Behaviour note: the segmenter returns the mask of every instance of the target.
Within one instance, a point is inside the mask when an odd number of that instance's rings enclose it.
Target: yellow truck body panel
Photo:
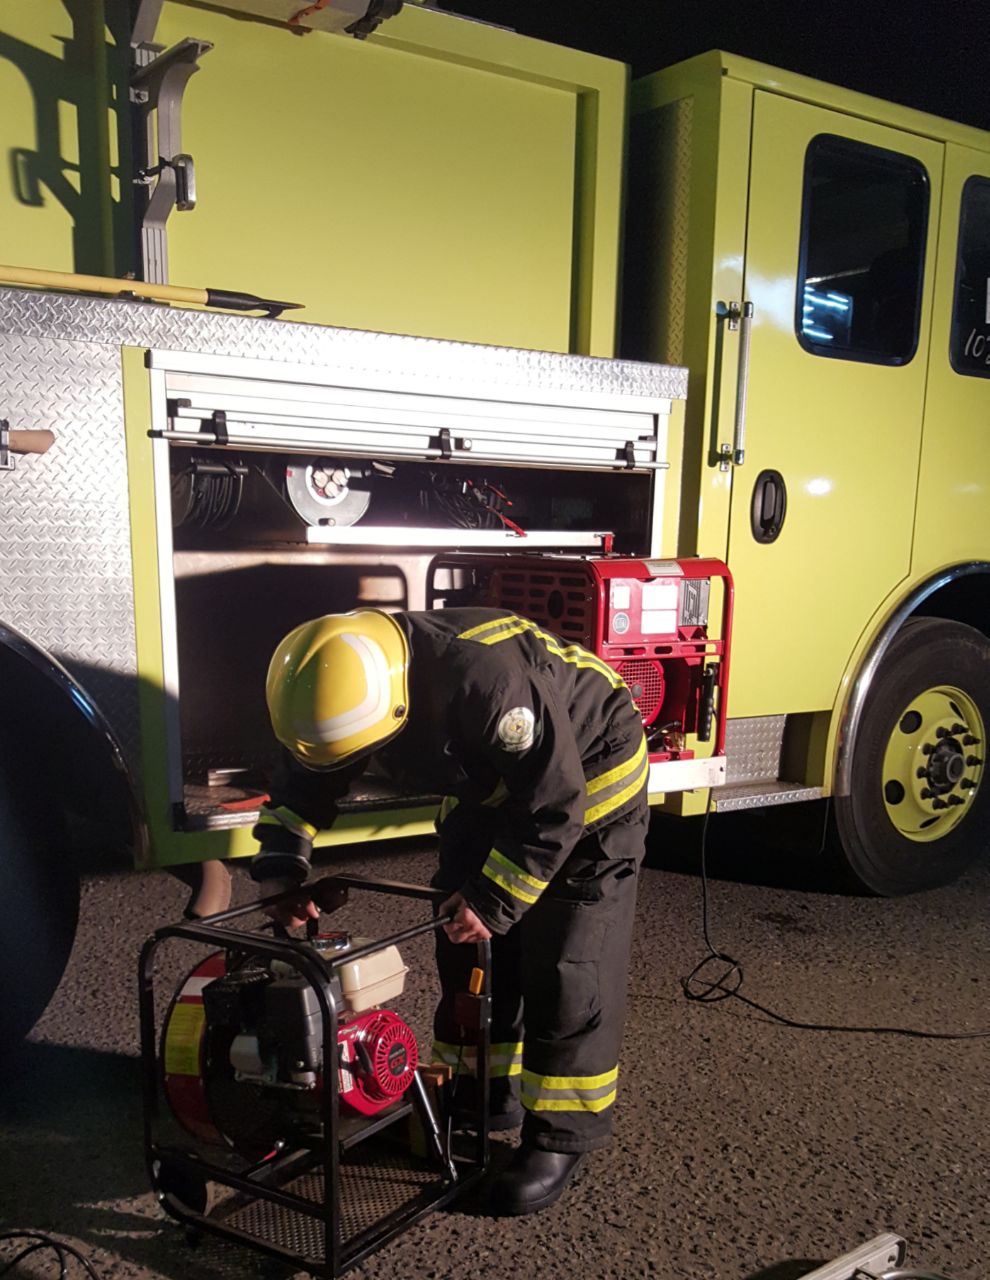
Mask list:
[[[189,36],[212,43],[182,102],[182,146],[196,162],[198,204],[169,220],[170,278],[175,283],[244,290],[303,303],[307,322],[551,350],[614,355],[627,70],[619,63],[410,6],[366,41],[247,20],[224,7],[166,1],[155,38],[169,47]],[[120,162],[130,149],[125,56],[98,2],[74,21],[56,0],[7,9],[0,34],[0,90],[5,95],[0,137],[13,162],[0,189],[0,223],[6,263],[121,277],[137,267],[126,229],[132,196]]]

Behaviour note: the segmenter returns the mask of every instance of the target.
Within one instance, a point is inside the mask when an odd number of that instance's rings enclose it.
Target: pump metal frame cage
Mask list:
[[[142,947],[139,964],[140,1026],[144,1100],[144,1150],[150,1181],[165,1211],[188,1227],[210,1232],[328,1280],[335,1280],[429,1212],[457,1198],[483,1178],[488,1166],[488,1069],[491,950],[488,941],[477,944],[477,966],[484,973],[477,1040],[476,1131],[464,1145],[426,1155],[393,1151],[380,1155],[368,1142],[422,1107],[419,1083],[378,1114],[342,1124],[339,1112],[338,1015],[327,988],[337,968],[386,948],[436,931],[447,919],[435,914],[429,921],[326,958],[286,937],[230,927],[244,917],[288,896],[282,893],[194,922],[173,924],[157,930]],[[171,1141],[167,1130],[174,1125],[165,1101],[163,1068],[158,1049],[166,1019],[156,1019],[155,963],[160,947],[173,939],[290,964],[312,987],[322,1018],[324,1081],[319,1108],[322,1135],[305,1147],[281,1148],[254,1164],[220,1148],[208,1148],[190,1136]],[[448,895],[426,887],[354,876],[329,876],[309,887],[369,891],[437,904]],[[211,1183],[222,1189],[218,1202],[210,1204]],[[429,1116],[421,1116],[429,1148]],[[445,1153],[457,1179],[442,1167]],[[346,1159],[364,1143],[364,1155]]]

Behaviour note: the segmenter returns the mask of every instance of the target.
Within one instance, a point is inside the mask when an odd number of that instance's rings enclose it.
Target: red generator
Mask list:
[[[725,563],[712,559],[655,560],[569,557],[559,555],[459,556],[437,557],[430,576],[430,595],[434,604],[472,604],[506,609],[536,623],[563,640],[580,644],[610,664],[624,679],[642,716],[651,758],[650,793],[724,783],[724,753],[733,596],[732,577]],[[700,757],[687,743],[690,736],[700,743],[713,743],[711,753]],[[714,584],[719,616],[715,626],[710,626],[709,610]]]

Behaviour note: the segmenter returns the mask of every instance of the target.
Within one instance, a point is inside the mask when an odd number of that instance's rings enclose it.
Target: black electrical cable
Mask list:
[[[505,527],[505,519],[498,508],[504,497],[483,479],[478,484],[470,479],[457,479],[430,471],[428,478],[431,487],[421,494],[424,507],[430,513],[436,508],[454,526],[467,529],[494,529]],[[486,490],[492,494],[488,497],[484,496]]]
[[[73,1246],[45,1233],[32,1231],[0,1231],[0,1242],[7,1240],[24,1240],[33,1242],[23,1249],[4,1265],[0,1272],[0,1277],[4,1276],[31,1254],[49,1248],[55,1253],[59,1263],[59,1280],[66,1280],[68,1272],[68,1257],[75,1259],[84,1270],[90,1280],[100,1280],[99,1275],[88,1258]]]
[[[709,890],[707,872],[707,839],[713,796],[710,791],[702,827],[700,857],[702,888],[702,930],[708,952],[689,974],[681,979],[682,990],[688,1000],[704,1003],[713,1003],[731,997],[782,1025],[801,1030],[901,1036],[912,1038],[939,1040],[966,1040],[990,1037],[990,1029],[971,1031],[933,1031],[894,1026],[863,1026],[808,1022],[783,1015],[741,994],[740,989],[744,979],[742,967],[736,959],[718,949],[712,940],[709,922]],[[702,978],[703,970],[716,962],[727,967],[713,979]]]

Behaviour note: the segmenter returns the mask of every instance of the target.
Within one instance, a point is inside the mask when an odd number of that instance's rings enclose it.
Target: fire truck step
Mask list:
[[[719,812],[727,812],[793,803],[820,798],[823,793],[821,787],[776,780],[761,780],[755,782],[718,788],[713,792],[715,809]]]

